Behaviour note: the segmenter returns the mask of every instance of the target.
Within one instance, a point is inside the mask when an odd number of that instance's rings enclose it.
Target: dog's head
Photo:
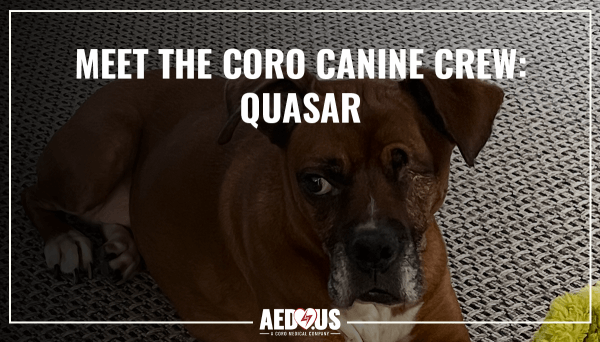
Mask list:
[[[454,147],[458,147],[467,164],[471,165],[491,134],[493,121],[502,102],[504,92],[498,87],[475,80],[457,79],[440,80],[431,70],[420,70],[425,78],[404,81],[382,80],[320,81],[308,73],[301,79],[228,81],[226,92],[230,118],[220,137],[220,143],[228,142],[240,118],[239,105],[243,93],[296,93],[300,97],[309,92],[320,94],[320,101],[314,104],[322,112],[324,93],[334,93],[339,105],[343,93],[356,93],[362,98],[358,111],[361,123],[291,124],[258,122],[258,129],[283,151],[288,180],[287,189],[298,211],[312,226],[330,259],[329,294],[335,305],[348,308],[356,300],[386,304],[409,304],[419,301],[424,291],[421,255],[425,245],[424,233],[433,224],[434,214],[441,206],[446,195],[451,153]]]

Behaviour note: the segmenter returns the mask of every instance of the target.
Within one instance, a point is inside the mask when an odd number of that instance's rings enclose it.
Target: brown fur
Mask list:
[[[253,320],[256,325],[188,325],[193,335],[204,341],[258,341],[269,337],[258,335],[257,326],[263,308],[332,308],[327,286],[330,268],[327,247],[344,234],[340,227],[351,219],[364,220],[371,197],[376,204],[377,217],[391,217],[414,229],[414,234],[424,238],[421,254],[424,289],[417,320],[462,321],[461,312],[450,282],[445,245],[433,215],[442,204],[446,195],[451,152],[456,143],[470,165],[489,136],[492,122],[503,98],[500,89],[474,80],[439,81],[427,70],[425,81],[367,80],[320,82],[310,75],[284,83],[273,80],[246,80],[228,81],[214,76],[213,80],[160,80],[161,71],[147,73],[144,81],[117,81],[95,93],[51,140],[38,165],[38,183],[23,193],[25,209],[46,242],[72,229],[54,217],[54,211],[69,212],[92,221],[129,226],[150,273],[184,320]],[[344,91],[361,95],[360,124],[260,125],[258,130],[239,122],[239,97],[248,90],[259,93],[275,89],[290,92],[334,92],[338,100]],[[338,159],[340,168],[353,182],[340,200],[318,207],[304,197],[296,178],[298,171],[324,159]],[[416,325],[412,332],[413,341],[469,341],[465,325]],[[396,147],[405,150],[411,163],[397,175],[390,168],[390,151]],[[400,315],[407,307],[400,305],[393,309]],[[326,340],[343,340],[339,334]],[[454,95],[465,98],[458,103]]]

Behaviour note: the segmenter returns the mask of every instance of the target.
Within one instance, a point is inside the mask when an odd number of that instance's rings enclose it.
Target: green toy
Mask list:
[[[598,330],[600,323],[600,282],[592,287],[592,324],[543,324],[539,331],[535,335],[532,342],[600,342],[600,334]],[[587,286],[576,294],[568,293],[558,297],[551,304],[550,309],[545,319],[545,322],[561,321],[589,321],[589,286]]]

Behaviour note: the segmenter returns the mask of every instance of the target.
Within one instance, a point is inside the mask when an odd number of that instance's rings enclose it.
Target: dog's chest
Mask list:
[[[415,306],[398,315],[393,315],[392,310],[388,307],[383,305],[368,303],[355,303],[350,309],[341,312],[341,319],[342,323],[341,330],[346,337],[346,341],[351,342],[407,342],[411,341],[410,334],[415,324],[353,324],[351,325],[344,322],[351,321],[414,321],[422,303]]]

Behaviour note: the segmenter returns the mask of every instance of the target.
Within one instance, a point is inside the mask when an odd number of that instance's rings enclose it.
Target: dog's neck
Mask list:
[[[421,303],[404,311],[400,312],[391,307],[379,304],[355,302],[352,307],[346,310],[341,310],[341,319],[342,323],[341,330],[346,337],[346,341],[359,342],[373,342],[377,341],[384,342],[409,342],[411,338],[410,334],[415,324],[348,324],[347,321],[415,321],[418,312],[423,304]]]

